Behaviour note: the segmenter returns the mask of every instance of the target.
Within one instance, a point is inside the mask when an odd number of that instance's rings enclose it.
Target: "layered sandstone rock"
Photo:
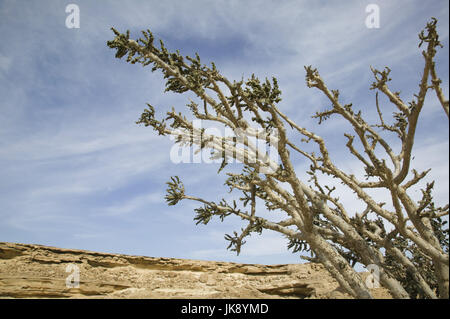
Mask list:
[[[337,283],[320,264],[270,265],[246,264],[167,258],[161,258],[102,253],[79,250],[65,249],[43,246],[0,242],[0,298],[175,298],[349,298],[341,292]],[[382,288],[372,290],[376,298],[388,298],[389,294]],[[73,283],[68,276],[74,275],[79,270],[79,287],[72,287]]]

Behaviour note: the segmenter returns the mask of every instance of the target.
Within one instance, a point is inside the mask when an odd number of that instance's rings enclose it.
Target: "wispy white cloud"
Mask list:
[[[103,209],[103,212],[99,212],[98,215],[103,216],[121,215],[128,214],[135,212],[149,206],[164,203],[164,193],[150,193],[152,194],[139,195],[132,198],[123,202],[118,203],[107,206]]]
[[[194,229],[192,218],[196,203],[184,203],[169,208],[162,204],[166,179],[172,175],[181,175],[190,194],[199,193],[210,199],[230,198],[222,184],[224,178],[215,176],[218,165],[172,164],[169,157],[171,141],[133,123],[148,101],[158,107],[159,114],[172,105],[181,110],[187,101],[183,96],[165,94],[161,76],[117,60],[104,43],[113,37],[109,27],[114,26],[120,30],[130,29],[135,37],[141,29],[150,28],[170,46],[188,55],[200,52],[205,63],[212,58],[224,74],[235,80],[254,74],[263,77],[277,76],[284,94],[280,107],[302,125],[328,137],[334,137],[343,124],[337,120],[319,128],[309,116],[328,105],[318,91],[305,88],[303,66],[311,64],[317,67],[331,88],[339,88],[344,99],[354,102],[370,116],[374,113],[372,96],[366,93],[372,80],[369,66],[391,66],[394,74],[393,86],[410,98],[417,86],[422,60],[417,45],[417,34],[431,15],[438,17],[442,42],[448,46],[448,5],[438,1],[423,4],[419,1],[375,1],[381,8],[381,29],[369,30],[364,25],[366,1],[335,2],[278,1],[175,1],[170,3],[155,1],[121,3],[114,1],[97,2],[80,0],[81,29],[65,29],[65,3],[46,5],[41,2],[22,4],[11,1],[0,2],[0,34],[7,45],[0,48],[0,196],[0,232],[13,241],[38,241],[46,234],[46,241],[56,245],[97,242],[96,249],[110,250],[114,247],[136,247],[122,223],[133,229],[133,234],[159,234],[175,243],[185,242],[186,231]],[[417,168],[434,166],[429,178],[437,179],[436,198],[448,202],[448,158],[439,150],[448,149],[448,143],[431,139],[428,128],[440,123],[438,103],[431,99],[431,105],[424,114],[423,139],[415,145]],[[284,238],[271,232],[251,238],[239,261],[253,260],[270,263],[292,258],[276,252],[285,249]],[[220,259],[235,260],[224,248],[222,226],[239,229],[240,220],[226,225],[213,224],[213,233],[200,233],[209,240],[192,239],[197,245],[189,256]],[[175,244],[164,246],[159,243],[150,245],[152,249],[166,249],[165,256],[184,254]],[[353,162],[344,160],[336,149],[337,159],[345,169],[354,169]],[[444,92],[448,97],[448,71],[441,71]],[[143,214],[150,206],[162,212],[158,214]],[[345,200],[351,206],[355,201],[350,194]],[[444,47],[439,54],[448,57],[448,48]],[[443,58],[440,64],[448,69],[448,63]],[[301,173],[302,162],[295,162]]]
[[[240,255],[236,255],[236,252],[224,249],[228,243],[224,240],[224,233],[216,231],[212,231],[208,233],[208,239],[211,243],[211,245],[217,248],[192,250],[187,254],[188,258],[204,260],[231,261],[241,263],[260,263],[261,260],[265,260],[267,264],[294,263],[298,263],[303,262],[298,253],[294,254],[287,250],[287,239],[277,233],[266,231],[261,235],[254,234],[246,239],[246,243],[242,247]]]
[[[5,71],[7,71],[11,65],[12,62],[10,58],[7,57],[0,54],[0,72]]]

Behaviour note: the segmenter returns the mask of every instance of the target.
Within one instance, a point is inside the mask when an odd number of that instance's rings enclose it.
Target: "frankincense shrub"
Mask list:
[[[166,82],[166,91],[178,93],[192,92],[198,101],[191,100],[186,109],[190,117],[170,109],[164,119],[156,118],[154,107],[150,103],[137,122],[151,127],[160,135],[175,135],[175,143],[211,150],[212,158],[221,159],[220,171],[226,171],[228,162],[236,158],[242,165],[241,174],[228,172],[225,183],[231,190],[242,194],[232,203],[225,200],[215,202],[187,194],[183,184],[178,177],[172,177],[168,185],[166,199],[169,205],[174,205],[183,200],[193,200],[202,204],[195,212],[194,220],[198,223],[207,224],[214,217],[225,218],[231,215],[239,216],[246,224],[245,228],[224,237],[229,241],[229,248],[239,253],[246,237],[255,232],[261,233],[263,229],[279,232],[289,239],[289,246],[294,252],[308,250],[313,254],[310,259],[322,263],[348,293],[357,298],[372,298],[370,290],[354,268],[355,263],[376,267],[380,282],[396,298],[448,298],[449,265],[448,244],[448,227],[443,219],[449,213],[449,205],[437,206],[432,195],[434,183],[428,181],[419,200],[412,195],[411,188],[427,177],[428,170],[420,172],[411,167],[418,120],[430,91],[434,91],[448,118],[449,114],[449,102],[444,96],[436,70],[435,56],[441,44],[436,29],[437,20],[433,18],[419,35],[424,63],[418,90],[409,103],[389,87],[391,69],[372,69],[374,81],[370,89],[376,91],[375,107],[378,115],[376,119],[365,118],[352,104],[345,104],[341,101],[339,91],[328,87],[316,68],[306,65],[306,86],[320,91],[330,101],[330,108],[313,116],[319,123],[339,117],[348,123],[352,131],[344,133],[348,153],[356,159],[366,173],[364,177],[347,173],[334,162],[322,137],[296,123],[280,110],[281,92],[276,78],[263,81],[253,75],[248,80],[232,81],[221,74],[214,63],[209,66],[201,63],[200,57],[182,56],[179,51],[170,52],[160,39],[158,47],[150,30],[142,31],[143,37],[136,40],[131,39],[128,31],[123,34],[112,28],[115,38],[107,43],[109,47],[116,50],[116,58],[125,58],[131,64],[139,63],[163,74]],[[355,194],[367,209],[359,213],[344,205],[333,193],[335,187],[321,183],[320,175],[329,176]],[[211,134],[193,124],[194,119],[220,124],[234,132],[234,136],[222,136]],[[264,202],[267,210],[285,213],[285,220],[261,218],[256,206],[257,199]],[[309,161],[308,180],[303,180],[295,170],[292,159],[299,156]],[[391,103],[391,116],[383,115],[379,101],[379,94],[384,95]],[[381,204],[370,195],[370,190],[382,189],[389,195]],[[258,141],[276,150],[278,162],[257,146]],[[305,147],[306,143],[315,146],[315,151]]]

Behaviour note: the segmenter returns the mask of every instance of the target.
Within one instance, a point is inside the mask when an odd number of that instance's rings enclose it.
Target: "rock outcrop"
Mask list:
[[[305,264],[275,265],[241,264],[236,263],[148,257],[94,252],[33,245],[0,242],[0,298],[350,298],[341,292],[338,284],[320,264],[310,263]],[[373,289],[376,298],[391,298],[384,288]],[[75,286],[71,276],[79,272],[79,285]]]

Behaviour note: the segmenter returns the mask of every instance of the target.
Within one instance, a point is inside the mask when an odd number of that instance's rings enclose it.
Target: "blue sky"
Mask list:
[[[445,96],[449,97],[448,70],[449,7],[446,1],[150,1],[0,1],[0,207],[0,241],[27,243],[127,254],[273,264],[299,262],[299,256],[286,251],[286,240],[278,234],[267,231],[249,238],[239,257],[227,250],[223,235],[241,227],[239,220],[231,218],[223,223],[213,222],[208,226],[196,226],[193,220],[195,203],[184,202],[169,208],[163,199],[169,176],[180,175],[189,193],[209,199],[230,198],[223,186],[224,176],[216,176],[218,164],[172,164],[169,156],[172,143],[168,138],[155,135],[153,130],[134,124],[148,101],[162,112],[173,106],[181,110],[189,100],[183,95],[165,94],[161,74],[114,58],[114,52],[105,45],[112,38],[111,25],[121,31],[130,30],[133,36],[139,36],[139,31],[149,28],[172,50],[179,49],[184,56],[199,53],[204,63],[214,61],[223,74],[231,79],[247,78],[253,73],[263,78],[277,76],[283,94],[280,108],[300,124],[325,137],[335,160],[348,170],[358,172],[353,159],[345,155],[344,122],[337,120],[319,126],[310,116],[329,105],[319,91],[306,88],[303,65],[316,66],[330,88],[338,88],[344,101],[351,102],[369,116],[374,116],[374,91],[368,91],[373,78],[369,66],[392,68],[391,89],[401,91],[403,99],[410,100],[417,89],[423,66],[417,35],[432,15],[438,18],[438,28],[444,48],[439,50],[436,61]],[[436,180],[435,200],[440,204],[448,203],[448,122],[434,95],[431,91],[418,128],[414,165],[418,169],[433,168],[429,178]],[[375,2],[380,8],[380,29],[368,29],[365,25],[366,5]],[[66,29],[66,7],[71,2],[80,7],[80,29]],[[358,210],[360,206],[351,196],[343,192],[343,201]],[[302,177],[307,163],[296,160],[295,164]],[[389,104],[384,100],[384,109],[389,110]]]

